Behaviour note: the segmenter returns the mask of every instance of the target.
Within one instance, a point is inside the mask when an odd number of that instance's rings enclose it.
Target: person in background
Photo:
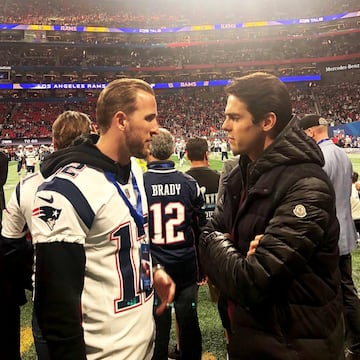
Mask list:
[[[357,233],[357,240],[359,243],[360,233],[360,202],[359,193],[357,188],[358,180],[358,174],[357,172],[353,172],[352,177],[352,185],[351,200],[351,208],[352,218],[354,222]]]
[[[13,356],[19,357],[20,350],[19,341],[20,336],[19,307],[26,302],[25,289],[32,290],[32,280],[31,280],[33,261],[32,262],[33,250],[31,242],[32,220],[32,205],[37,189],[44,180],[40,170],[19,182],[16,187],[7,205],[6,215],[4,218],[0,241],[3,249],[3,263],[6,264],[3,274],[6,280],[8,290],[13,289],[2,296],[7,297],[7,302],[11,308],[15,307],[12,315],[8,307],[6,310],[6,317],[2,316],[3,322],[3,326],[11,328],[11,324],[18,326],[14,329],[14,333],[8,333],[9,337],[2,348],[3,349],[14,343],[14,351]],[[52,133],[54,148],[58,151],[69,146],[76,137],[83,134],[89,134],[91,130],[91,122],[89,118],[86,114],[74,111],[66,111],[57,117],[52,126]],[[43,338],[35,317],[33,317],[33,333],[36,352],[39,360],[49,359],[46,343]],[[9,351],[8,358],[12,358]]]
[[[110,82],[101,92],[96,103],[96,118],[100,134],[96,142],[91,138],[63,150],[58,151],[44,160],[42,172],[47,179],[39,188],[36,194],[32,214],[32,232],[36,255],[34,310],[41,330],[48,345],[51,360],[104,359],[150,360],[153,353],[154,326],[153,313],[154,286],[161,302],[156,311],[160,314],[173,301],[175,285],[167,273],[152,260],[147,229],[148,210],[142,172],[133,157],[146,158],[153,135],[158,134],[157,107],[154,92],[150,85],[142,80],[125,78]]]
[[[206,218],[209,219],[212,217],[216,204],[220,174],[218,171],[210,169],[208,144],[206,139],[199,137],[193,137],[195,138],[190,138],[186,144],[186,153],[190,163],[190,169],[185,172],[194,178],[199,185],[205,199],[205,204]]]
[[[205,209],[206,219],[209,220],[212,218],[216,205],[220,174],[218,171],[210,169],[209,164],[209,157],[208,144],[206,139],[199,137],[195,137],[189,139],[186,145],[186,149],[187,157],[190,162],[190,169],[186,173],[194,178],[199,185],[205,200]],[[218,299],[218,291],[211,282],[208,282],[211,300],[217,304]],[[198,238],[200,234],[199,233],[194,235]]]
[[[346,357],[349,359],[360,359],[360,302],[357,291],[352,278],[352,263],[351,252],[356,248],[357,242],[357,236],[355,226],[352,217],[350,200],[352,189],[352,180],[353,171],[351,162],[346,153],[340,148],[334,144],[328,136],[328,124],[327,120],[316,114],[309,114],[300,119],[300,126],[310,138],[314,140],[320,148],[323,154],[325,161],[323,168],[329,177],[335,190],[336,202],[336,212],[340,227],[340,233],[338,244],[340,253],[339,268],[340,266],[346,333],[346,340],[347,352]]]
[[[199,227],[205,224],[204,200],[197,182],[190,176],[176,170],[174,162],[169,159],[174,151],[175,143],[171,133],[165,129],[160,129],[159,134],[154,136],[150,147],[148,170],[144,175],[144,181],[149,207],[149,233],[151,244],[151,251],[156,262],[162,265],[173,279],[176,285],[176,290],[174,300],[174,306],[176,318],[179,328],[180,359],[193,360],[200,360],[202,353],[201,335],[197,313],[197,282],[203,280],[199,271],[196,239],[193,232],[199,233]],[[171,308],[169,307],[160,315],[155,315],[156,330],[155,347],[153,360],[167,360],[171,323]]]
[[[216,158],[217,158],[221,151],[221,140],[219,138],[215,138],[213,142],[214,150],[214,154]]]
[[[352,175],[352,186],[351,197],[358,198],[360,198],[360,193],[359,195],[360,187],[360,182],[358,180],[359,176],[357,172],[354,171]]]
[[[205,272],[218,288],[227,305],[227,310],[222,316],[227,317],[230,325],[228,352],[229,359],[306,359],[319,360],[342,359],[344,355],[343,322],[338,246],[339,226],[336,216],[334,191],[331,182],[323,170],[324,158],[319,148],[299,127],[297,118],[292,115],[292,106],[287,86],[276,77],[270,74],[259,72],[235,79],[226,87],[227,101],[222,129],[227,132],[231,149],[235,155],[240,154],[239,163],[228,176],[223,195],[218,201],[213,217],[204,228],[199,242],[200,256]]]
[[[38,156],[37,152],[34,147],[34,146],[30,144],[30,145],[27,146],[24,153],[24,158],[26,170],[26,175],[30,174],[35,172],[35,168],[38,160]]]
[[[226,160],[228,160],[228,144],[226,140],[224,138],[221,143],[221,161],[224,162]]]
[[[39,151],[39,161],[40,167],[42,163],[47,156],[50,155],[50,151],[48,147],[44,145],[41,145]]]
[[[24,163],[24,156],[23,145],[18,145],[17,149],[15,152],[15,159],[17,162],[17,172],[19,176],[21,176],[22,168],[22,167]]]
[[[0,223],[2,220],[3,215],[3,211],[5,208],[5,200],[4,187],[6,183],[8,175],[8,161],[9,163],[8,157],[4,152],[0,150]],[[1,224],[0,226],[0,231],[1,229]]]
[[[3,246],[3,244],[0,237],[0,316],[1,320],[0,329],[0,351],[1,357],[17,360],[20,360],[20,335],[19,337],[20,318],[19,307],[11,301],[8,301],[7,295],[9,290],[7,281],[5,274],[5,263],[3,259],[3,255],[6,250]],[[8,173],[8,157],[0,150],[0,220],[2,220],[3,215],[3,211],[5,208],[5,202],[4,185],[6,184]],[[15,313],[15,319],[10,320]],[[1,232],[2,222],[0,222],[0,230]]]
[[[220,175],[218,171],[210,169],[209,164],[209,155],[208,142],[205,138],[199,137],[194,137],[189,139],[186,145],[186,153],[187,157],[190,162],[190,169],[186,173],[194,178],[199,185],[205,200],[205,208],[206,218],[209,219],[212,217],[216,203],[219,180]],[[180,358],[179,333],[177,323],[175,319],[176,328],[176,346],[169,346],[169,357],[175,359]],[[213,302],[217,303],[218,299],[218,292],[215,286],[209,281],[207,281],[209,288],[210,297]],[[198,238],[199,234],[194,235]]]
[[[177,139],[175,146],[175,151],[177,155],[179,162],[179,166],[182,167],[185,159],[185,142],[184,140],[179,138],[180,139]]]

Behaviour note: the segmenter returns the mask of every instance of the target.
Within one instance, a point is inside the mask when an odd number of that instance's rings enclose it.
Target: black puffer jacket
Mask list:
[[[299,129],[296,117],[256,161],[252,163],[243,155],[238,165],[225,180],[225,193],[219,202],[213,218],[207,225],[200,238],[200,255],[206,273],[234,307],[231,318],[231,339],[229,347],[230,359],[287,359],[320,360],[341,359],[343,355],[343,339],[342,306],[338,265],[338,242],[339,226],[336,218],[333,188],[322,168],[324,161],[321,151],[316,144]],[[246,258],[250,241],[260,234],[264,234],[254,254]],[[240,194],[246,186],[246,200],[239,206]],[[232,240],[228,240],[226,233],[232,234]]]

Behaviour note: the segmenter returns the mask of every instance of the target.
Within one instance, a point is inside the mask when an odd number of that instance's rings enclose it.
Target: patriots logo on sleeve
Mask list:
[[[60,215],[62,210],[61,209],[57,209],[50,206],[42,206],[37,208],[33,209],[32,215],[39,218],[45,222],[48,226],[51,231],[54,229],[55,224],[58,219]]]

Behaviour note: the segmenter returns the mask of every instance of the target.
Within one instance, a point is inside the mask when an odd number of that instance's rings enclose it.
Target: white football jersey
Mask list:
[[[140,191],[145,224],[145,240],[138,237],[138,229],[127,205],[112,182],[108,180],[102,171],[77,163],[73,163],[63,168],[42,184],[35,197],[33,213],[33,240],[35,247],[46,246],[48,255],[52,244],[71,244],[82,245],[86,258],[85,269],[79,265],[77,270],[84,275],[84,283],[81,295],[81,314],[87,359],[117,360],[122,359],[132,360],[151,359],[153,350],[154,327],[153,316],[153,290],[141,291],[140,286],[141,263],[140,256],[140,246],[142,241],[148,242],[147,215],[147,203],[144,189],[142,171],[133,159],[132,170],[128,183],[124,185],[118,184],[132,205],[136,208],[137,194],[133,186],[133,175]],[[72,282],[72,277],[63,279],[64,282]],[[56,320],[60,323],[64,320],[59,315]],[[63,299],[67,300],[67,294],[63,292]],[[54,250],[54,258],[58,256]],[[62,303],[61,297],[57,302]],[[51,314],[52,319],[57,315]]]
[[[15,160],[18,161],[23,160],[24,156],[24,154],[23,150],[17,150],[15,153]]]
[[[26,166],[35,166],[37,162],[38,156],[36,151],[34,150],[26,150],[24,154],[25,158],[25,162]]]

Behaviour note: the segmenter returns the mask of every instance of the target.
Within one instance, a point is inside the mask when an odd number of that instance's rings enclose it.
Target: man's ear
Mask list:
[[[114,124],[121,129],[124,130],[126,126],[127,117],[125,113],[121,111],[119,111],[114,114],[112,121],[116,123]]]
[[[276,115],[274,112],[270,112],[266,114],[265,115],[263,121],[263,130],[266,132],[271,132],[273,129],[276,123],[277,119]]]
[[[314,127],[309,127],[311,128],[306,129],[305,132],[307,135],[308,136],[313,139],[315,138],[315,132]]]

